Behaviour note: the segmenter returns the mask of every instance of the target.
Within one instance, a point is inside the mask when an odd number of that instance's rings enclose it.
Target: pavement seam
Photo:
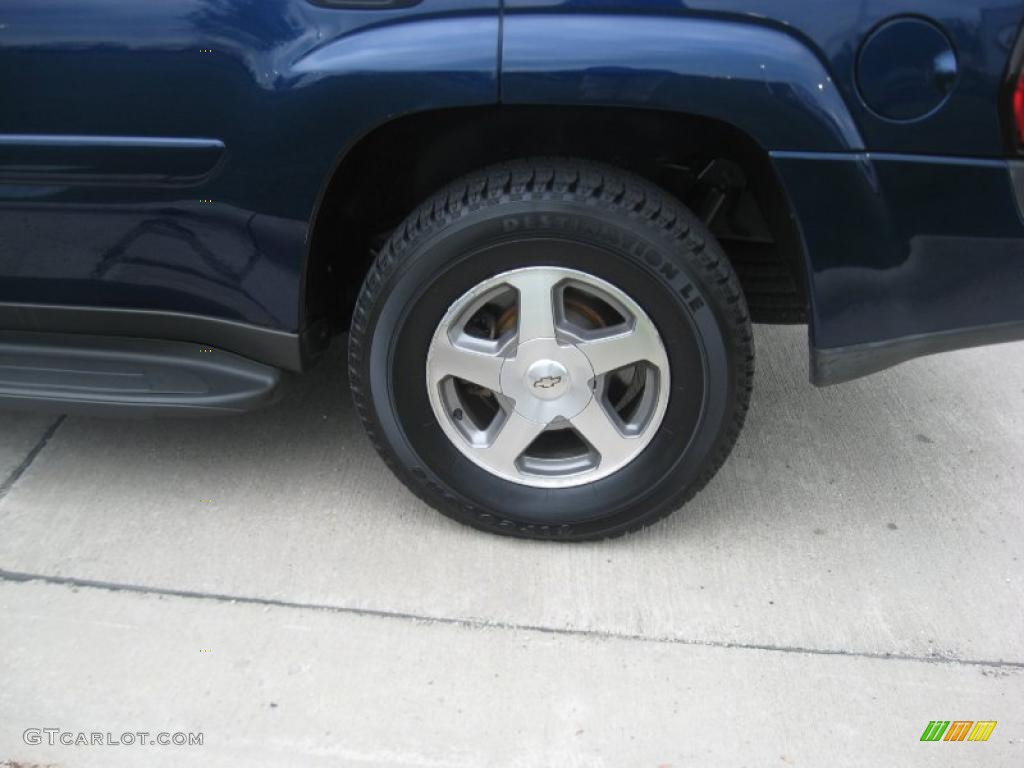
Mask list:
[[[661,637],[597,630],[552,627],[518,623],[489,621],[485,619],[420,615],[405,612],[302,602],[145,586],[72,577],[37,574],[0,569],[0,582],[25,583],[35,582],[116,592],[163,596],[294,609],[313,610],[358,616],[454,626],[475,629],[495,629],[607,640],[618,640],[670,645],[679,645],[825,656],[838,656],[879,660],[1024,670],[1024,662],[999,660],[963,659],[945,656],[919,656],[911,654],[875,652],[750,643],[739,643],[670,637]]]
[[[22,461],[0,485],[0,500],[3,500],[29,468],[54,435],[65,419],[66,415],[61,415],[48,427],[39,440]]]

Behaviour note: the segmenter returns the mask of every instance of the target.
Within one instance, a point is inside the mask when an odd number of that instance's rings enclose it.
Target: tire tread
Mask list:
[[[736,274],[727,259],[717,257],[705,246],[708,235],[693,213],[672,197],[643,178],[611,166],[584,160],[555,158],[536,158],[499,164],[459,179],[426,200],[392,233],[369,270],[356,303],[349,333],[348,372],[353,402],[372,444],[392,471],[403,480],[417,496],[446,515],[477,528],[496,533],[531,538],[578,541],[614,538],[650,525],[672,513],[701,491],[726,461],[741,432],[750,403],[754,372],[753,336],[746,302]],[[481,520],[495,517],[450,494],[424,476],[400,465],[381,438],[363,373],[373,308],[382,298],[381,293],[414,244],[474,211],[508,200],[553,199],[581,201],[640,221],[694,256],[691,262],[702,271],[706,290],[715,293],[729,313],[720,319],[726,341],[739,364],[732,414],[697,478],[642,516],[610,529],[575,536],[555,529],[562,526],[484,524]]]

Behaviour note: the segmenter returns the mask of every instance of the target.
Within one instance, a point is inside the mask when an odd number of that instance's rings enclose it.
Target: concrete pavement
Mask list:
[[[573,546],[511,541],[467,530],[428,509],[393,479],[363,436],[346,393],[340,348],[274,409],[229,420],[140,422],[0,414],[0,759],[66,766],[183,764],[202,765],[901,765],[1021,765],[1024,755],[1024,343],[918,360],[866,380],[820,391],[806,384],[806,336],[801,328],[759,328],[754,402],[746,428],[727,466],[694,503],[649,531],[611,542]],[[92,731],[204,731],[203,747],[25,746],[20,735],[30,726]],[[933,719],[994,719],[1000,723],[985,744],[921,744],[918,737]]]

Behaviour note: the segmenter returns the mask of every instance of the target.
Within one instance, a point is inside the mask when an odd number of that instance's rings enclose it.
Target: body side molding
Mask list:
[[[218,139],[165,137],[28,134],[0,134],[0,183],[79,184],[101,184],[163,186],[196,186],[206,182],[218,171],[225,155],[226,145]]]

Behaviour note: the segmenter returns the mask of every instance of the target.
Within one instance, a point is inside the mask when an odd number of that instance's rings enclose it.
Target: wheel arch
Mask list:
[[[791,273],[769,275],[765,283],[789,283],[779,311],[766,306],[760,315],[782,321],[806,320],[808,262],[796,215],[768,154],[778,150],[845,152],[864,148],[858,129],[821,59],[807,42],[789,31],[751,20],[635,14],[557,14],[526,12],[504,15],[496,104],[413,109],[376,125],[339,152],[334,166],[324,178],[312,218],[302,285],[306,317],[331,314],[335,326],[345,326],[375,241],[433,191],[458,176],[494,162],[539,154],[571,156],[608,162],[645,175],[681,197],[680,189],[658,171],[653,153],[678,154],[692,148],[693,138],[740,154],[759,188],[758,197],[779,252],[771,258]],[[612,141],[649,145],[647,158],[635,147],[615,150]],[[595,138],[586,123],[593,118],[611,137]],[[749,294],[752,282],[739,272]],[[768,295],[769,303],[779,303],[779,296]]]
[[[662,111],[616,107],[502,106],[437,110],[407,115],[376,127],[348,149],[324,184],[309,237],[306,268],[305,310],[307,317],[330,317],[334,328],[346,329],[361,284],[377,246],[426,197],[454,179],[493,163],[533,156],[559,156],[601,161],[637,173],[667,189],[695,210],[709,205],[707,185],[696,179],[708,163],[723,158],[740,170],[765,230],[746,241],[724,239],[757,320],[803,323],[807,318],[806,263],[801,236],[784,190],[764,147],[733,125],[700,116]]]

